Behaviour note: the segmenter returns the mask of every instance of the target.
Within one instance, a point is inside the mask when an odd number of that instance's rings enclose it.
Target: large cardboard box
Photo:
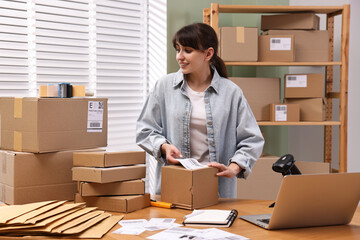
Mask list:
[[[325,62],[329,61],[329,34],[327,30],[314,31],[298,30],[270,30],[266,32],[271,36],[292,35],[295,37],[295,62]]]
[[[108,183],[97,183],[83,182],[79,182],[78,187],[79,194],[82,196],[95,196],[118,195],[134,195],[145,194],[145,182],[142,180],[133,180],[131,181],[114,182]]]
[[[133,166],[128,166],[114,167],[104,168],[82,167],[73,167],[72,172],[72,179],[75,181],[80,181],[100,183],[105,183],[131,180],[145,178],[146,166],[144,165],[137,165]]]
[[[261,30],[279,29],[286,30],[319,30],[319,24],[320,18],[316,14],[312,13],[290,13],[292,14],[269,15],[261,15]]]
[[[85,152],[74,152],[73,158],[73,162],[74,166],[97,167],[106,167],[121,166],[139,164],[145,164],[146,156],[144,151],[138,151],[116,152],[111,152],[105,151],[107,152],[92,151],[88,152],[84,151]]]
[[[270,121],[270,109],[269,105],[273,103],[280,103],[280,78],[245,78],[233,77],[229,79],[231,80],[241,88],[246,98],[257,121]]]
[[[11,205],[16,204],[24,204],[28,203],[44,201],[53,200],[74,200],[74,195],[77,190],[77,186],[75,182],[70,183],[66,183],[43,185],[27,186],[23,187],[15,187],[0,183],[0,201]]]
[[[117,212],[127,213],[135,211],[150,206],[150,195],[148,194],[143,195],[123,196],[117,196],[95,197],[81,197],[80,194],[75,194],[75,203],[85,202],[87,207],[96,207],[101,210]]]
[[[162,167],[161,186],[161,199],[162,201],[171,203],[180,208],[193,209],[201,208],[213,205],[218,202],[218,178],[216,174],[218,170],[211,167],[206,167],[193,170],[188,170],[181,166],[171,165]]]
[[[275,156],[264,156],[259,159],[253,167],[252,172],[246,180],[242,179],[237,179],[237,198],[246,199],[272,200],[276,199],[280,186],[283,177],[281,173],[274,172],[272,169],[272,164],[276,162],[280,158]],[[323,173],[330,173],[330,163],[296,161],[295,164],[298,167],[302,174]]]
[[[285,98],[324,98],[324,78],[323,74],[286,74],[284,78],[285,78]]]
[[[107,99],[103,98],[19,98],[1,97],[0,102],[1,128],[1,149],[38,153],[41,152],[50,152],[77,149],[93,148],[107,146]]]
[[[298,98],[294,99],[290,98],[289,99],[285,99],[285,103],[294,104],[300,104],[300,121],[324,121],[326,118],[326,103],[324,98]]]
[[[298,104],[271,104],[270,107],[270,121],[277,121],[292,122],[296,122],[300,121],[300,105]]]
[[[220,46],[219,51],[220,49],[220,57],[225,61],[258,61],[258,28],[238,27],[221,27],[219,30]]]
[[[261,62],[291,62],[295,61],[295,56],[296,54],[294,48],[295,44],[294,43],[296,39],[293,35],[288,34],[286,35],[277,35],[271,34],[273,35],[259,35],[259,41],[258,60]]]

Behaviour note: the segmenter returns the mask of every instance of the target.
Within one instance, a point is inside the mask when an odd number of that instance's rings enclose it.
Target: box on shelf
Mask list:
[[[218,202],[218,178],[216,175],[217,169],[211,167],[207,167],[191,170],[186,169],[181,166],[170,165],[162,167],[161,186],[161,199],[162,201],[171,203],[180,208],[193,209],[201,208],[213,205]]]
[[[240,27],[221,27],[219,30],[220,46],[219,51],[220,49],[220,57],[225,61],[258,61],[258,28]]]
[[[105,168],[83,167],[72,167],[72,179],[75,181],[93,182],[98,183],[105,183],[131,180],[145,178],[146,166],[144,165],[136,165],[132,166],[111,167]]]
[[[267,30],[274,29],[281,30],[279,29],[286,30],[318,30],[319,26],[320,18],[316,14],[312,13],[292,13],[288,14],[266,15],[261,15],[261,30]]]
[[[77,193],[75,196],[75,203],[85,202],[87,207],[96,207],[101,210],[117,212],[127,213],[142,209],[150,206],[150,195],[148,194],[141,195],[125,196],[115,196],[93,197],[82,197]]]
[[[246,98],[257,121],[270,121],[270,109],[269,104],[274,103],[280,103],[280,78],[250,78],[230,77],[229,79],[231,80],[241,88]]]
[[[102,147],[107,145],[107,99],[103,98],[19,98],[1,97],[0,102],[1,128],[1,149],[38,153],[41,152],[51,152],[69,150]]]
[[[294,43],[296,39],[293,35],[287,34],[289,35],[260,35],[259,40],[258,61],[263,62],[291,62],[295,61],[295,52],[294,48],[295,44]]]
[[[325,106],[326,108],[326,103],[324,98],[293,98],[295,99],[290,98],[286,98],[284,103],[295,104],[299,104],[300,106],[300,121],[324,121],[326,118],[326,111]]]
[[[285,98],[324,98],[324,78],[323,74],[286,74],[284,78],[285,78]]]
[[[280,187],[281,182],[283,178],[282,174],[272,171],[272,164],[276,162],[280,158],[275,156],[265,156],[258,159],[252,170],[252,172],[246,180],[242,179],[237,179],[237,198],[246,199],[271,200],[275,200]],[[321,162],[314,162],[296,161],[295,164],[298,168],[302,174],[325,173],[330,173],[330,164]]]
[[[329,32],[326,30],[315,31],[297,30],[270,30],[265,33],[271,36],[292,35],[295,37],[295,46],[294,44],[295,52],[295,62],[329,62]]]
[[[145,194],[145,182],[142,180],[133,180],[131,181],[114,182],[106,183],[97,183],[83,182],[79,182],[78,187],[78,191],[81,196],[95,196],[118,195],[132,195]]]
[[[270,104],[270,121],[275,121],[292,122],[296,122],[300,121],[300,105],[298,104]]]
[[[116,152],[107,151],[105,152],[95,151],[74,152],[73,159],[73,166],[98,167],[106,167],[121,166],[139,164],[145,164],[146,156],[144,151],[138,151]]]

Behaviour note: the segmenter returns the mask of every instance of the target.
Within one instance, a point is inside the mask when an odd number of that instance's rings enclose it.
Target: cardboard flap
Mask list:
[[[69,229],[62,232],[62,234],[77,234],[87,229],[108,217],[112,214],[103,212],[99,215],[87,220],[87,221],[74,227]]]
[[[83,238],[81,239],[87,238],[85,239],[92,238],[101,238],[115,225],[125,216],[123,215],[119,215],[121,216],[111,216],[102,221],[91,228],[88,229],[84,231],[84,232],[77,236],[77,238]]]

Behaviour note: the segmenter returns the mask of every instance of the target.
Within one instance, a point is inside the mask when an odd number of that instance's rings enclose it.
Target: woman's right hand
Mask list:
[[[179,161],[175,159],[177,158],[181,158],[183,157],[180,151],[173,145],[167,143],[163,143],[161,147],[161,152],[166,155],[166,159],[167,163],[172,164],[179,164]]]

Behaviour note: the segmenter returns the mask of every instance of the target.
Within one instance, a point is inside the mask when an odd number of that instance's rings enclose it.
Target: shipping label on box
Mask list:
[[[130,181],[115,182],[107,183],[97,183],[83,182],[79,182],[78,188],[80,196],[95,196],[118,195],[134,195],[145,194],[145,182],[142,180],[134,180]]]
[[[324,78],[323,74],[285,74],[285,98],[320,98],[324,97]]]
[[[296,122],[300,121],[300,105],[298,104],[271,104],[270,107],[270,121],[277,121],[292,122]]]
[[[88,152],[84,151],[85,152],[75,152],[73,156],[73,162],[74,166],[97,167],[106,167],[121,166],[139,164],[145,164],[146,156],[144,151],[135,151],[117,152],[105,151],[107,152],[93,151]]]
[[[259,61],[263,61],[286,62],[290,62],[295,61],[295,54],[294,45],[295,39],[293,35],[259,35]]]

